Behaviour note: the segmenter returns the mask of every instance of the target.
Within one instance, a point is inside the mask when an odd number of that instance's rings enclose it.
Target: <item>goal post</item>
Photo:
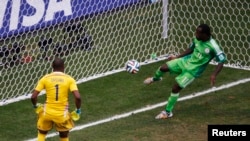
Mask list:
[[[170,53],[179,53],[186,48],[194,35],[195,28],[201,23],[206,23],[211,26],[213,35],[218,41],[227,55],[228,60],[226,66],[242,69],[250,70],[249,22],[250,3],[246,0],[220,0],[216,1],[200,0],[128,0],[104,1],[90,0],[86,1],[80,0],[36,0],[36,2],[29,0],[24,1],[16,0],[11,2],[7,0],[2,0],[0,14],[0,106],[21,100],[29,98],[32,91],[36,83],[40,77],[52,71],[51,66],[51,60],[56,56],[63,58],[66,63],[66,73],[72,76],[80,83],[119,72],[124,71],[124,66],[127,60],[135,59],[143,65],[165,59],[165,56]],[[157,54],[158,60],[151,60],[151,54]]]
[[[163,15],[162,13],[163,19],[162,17],[163,21],[162,19],[163,26],[162,24],[163,28],[162,35],[163,38],[167,38],[168,36],[168,31],[169,27],[167,26],[169,26],[168,21],[169,15],[168,17],[168,12],[169,2],[168,1],[170,0],[162,0],[162,6],[163,12],[162,10]]]

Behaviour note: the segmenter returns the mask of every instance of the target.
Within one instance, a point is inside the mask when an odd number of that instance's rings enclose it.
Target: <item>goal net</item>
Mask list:
[[[101,1],[97,0],[90,0],[86,1],[80,0],[28,0],[24,1],[20,0],[1,0],[0,19],[0,88],[0,106],[20,100],[29,98],[32,91],[39,78],[47,73],[51,72],[51,60],[56,56],[63,58],[66,63],[66,73],[73,76],[79,83],[111,74],[124,71],[124,65],[127,60],[134,59],[138,60],[143,65],[164,59],[165,56],[171,53],[178,54],[186,48],[194,35],[195,28],[201,23],[207,23],[212,27],[213,35],[218,41],[227,55],[228,60],[226,66],[250,70],[249,23],[250,3],[248,0],[209,0],[118,0],[114,1],[106,0]],[[152,60],[151,55],[156,54],[158,60]]]

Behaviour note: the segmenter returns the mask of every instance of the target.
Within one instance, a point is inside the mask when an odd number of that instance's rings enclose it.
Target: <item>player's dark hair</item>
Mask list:
[[[54,70],[63,69],[64,67],[64,60],[63,60],[59,58],[55,58],[53,62],[52,61],[52,66]]]
[[[206,35],[211,36],[211,32],[210,27],[206,24],[201,24],[197,27],[200,28],[201,28],[201,33],[205,33]]]

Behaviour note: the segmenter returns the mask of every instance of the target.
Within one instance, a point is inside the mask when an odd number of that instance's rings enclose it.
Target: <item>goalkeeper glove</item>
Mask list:
[[[79,120],[80,119],[81,109],[77,109],[71,112],[71,118],[75,121]]]
[[[36,115],[37,114],[39,114],[42,110],[43,112],[43,104],[39,103],[35,104],[37,105],[34,105]]]

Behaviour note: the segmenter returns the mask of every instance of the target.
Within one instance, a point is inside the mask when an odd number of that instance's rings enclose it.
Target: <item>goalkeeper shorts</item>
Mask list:
[[[52,129],[54,125],[56,129],[59,132],[68,131],[74,127],[74,123],[69,113],[65,116],[55,116],[47,114],[44,112],[40,112],[38,116],[37,127],[39,130],[48,131]]]

